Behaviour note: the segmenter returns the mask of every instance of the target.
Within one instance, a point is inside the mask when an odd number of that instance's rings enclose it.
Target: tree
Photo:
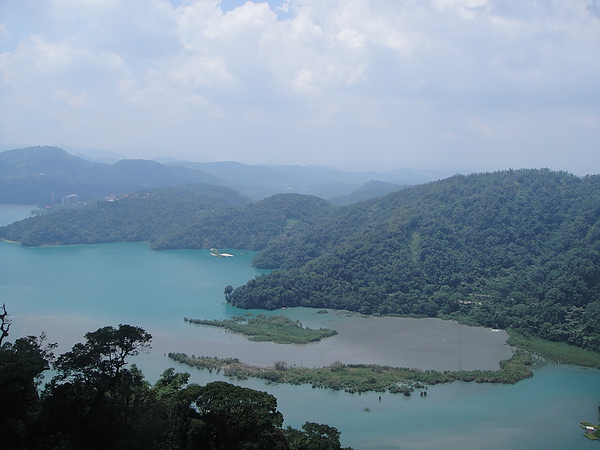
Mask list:
[[[194,405],[199,393],[200,386],[196,384],[188,385],[190,373],[177,373],[172,367],[165,370],[152,388],[161,404],[166,420],[163,438],[168,444],[165,448],[176,449],[202,448],[204,444],[202,432],[203,424],[199,418],[199,414]]]
[[[154,385],[153,389],[157,394],[159,398],[164,398],[171,397],[180,392],[183,387],[186,386],[190,378],[190,374],[185,372],[181,373],[175,372],[174,368],[168,368],[162,373],[160,377]]]
[[[227,302],[229,302],[231,295],[234,290],[233,286],[231,285],[227,285],[224,289],[224,294]]]
[[[279,360],[281,361],[276,361],[274,364],[275,369],[280,371],[284,371],[288,369],[288,364],[284,361],[283,361]]]
[[[285,449],[289,448],[282,429],[283,416],[277,409],[277,398],[267,393],[237,386],[225,382],[217,381],[200,388],[195,404],[199,412],[199,417],[203,424],[203,434],[210,449]]]
[[[9,320],[7,318],[8,314],[7,312],[5,303],[3,303],[2,307],[2,311],[0,314],[0,347],[5,337],[9,336],[9,331],[11,324]]]
[[[310,422],[306,422],[302,427],[302,431],[289,427],[285,431],[291,450],[341,450],[340,437],[340,432],[335,428],[327,425]]]
[[[329,367],[332,372],[336,372],[340,371],[344,369],[344,365],[342,362],[338,361],[334,361]]]
[[[70,352],[65,353],[58,358],[53,368],[59,373],[54,379],[58,381],[79,381],[100,388],[101,385],[113,383],[117,380],[122,370],[126,366],[128,357],[137,355],[142,351],[149,349],[152,336],[142,328],[129,325],[120,324],[118,330],[110,325],[84,335],[88,342],[75,344]]]
[[[39,411],[38,385],[41,381],[42,373],[50,368],[50,362],[53,356],[52,351],[55,346],[44,344],[45,336],[38,337],[30,336],[18,339],[13,343],[5,342],[0,347],[0,448],[15,448],[28,447],[30,435]],[[4,304],[0,316],[2,333],[0,341],[9,335],[10,322],[6,319],[8,313]]]
[[[126,368],[128,358],[139,354],[150,346],[151,335],[142,328],[129,325],[119,325],[118,329],[108,325],[85,335],[86,342],[75,344],[71,350],[59,356],[53,367],[57,373],[43,392],[44,426],[48,437],[55,446],[69,446],[83,448],[105,448],[115,440],[125,441],[124,436],[137,435],[132,431],[134,422],[139,422],[140,416],[150,407],[154,407],[155,402],[148,383],[143,380],[143,375],[136,367]],[[148,434],[137,434],[148,439]]]

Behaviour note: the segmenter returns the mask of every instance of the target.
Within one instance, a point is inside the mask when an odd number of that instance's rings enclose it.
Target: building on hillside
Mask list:
[[[79,203],[78,202],[78,198],[77,194],[72,194],[62,197],[62,205],[65,206],[75,204]]]

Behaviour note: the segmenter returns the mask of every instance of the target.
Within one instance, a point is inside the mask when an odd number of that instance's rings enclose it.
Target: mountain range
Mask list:
[[[0,203],[36,204],[43,206],[61,203],[61,198],[75,193],[82,202],[111,195],[121,196],[126,193],[163,186],[174,186],[190,183],[201,183],[228,187],[236,190],[251,200],[258,200],[277,193],[299,193],[319,196],[338,204],[342,204],[374,197],[408,186],[437,179],[438,173],[403,169],[387,173],[365,172],[347,172],[327,167],[311,166],[249,165],[233,162],[220,162],[200,163],[167,159],[150,160],[136,159],[123,159],[113,163],[95,162],[80,156],[76,156],[56,147],[38,146],[0,152]]]

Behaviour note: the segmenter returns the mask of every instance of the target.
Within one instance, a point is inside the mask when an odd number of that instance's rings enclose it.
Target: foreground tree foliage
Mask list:
[[[167,369],[154,385],[149,384],[135,365],[129,366],[128,359],[149,347],[151,337],[144,329],[127,324],[116,327],[105,327],[85,335],[86,341],[75,345],[71,350],[53,359],[52,346],[44,345],[43,339],[31,337],[17,339],[14,343],[5,342],[0,348],[0,448],[5,449],[228,449],[340,449],[339,434],[334,427],[306,422],[302,431],[283,427],[283,415],[278,411],[276,398],[268,393],[240,387],[224,382],[215,382],[202,386],[188,383],[189,374]],[[43,372],[51,368],[56,373],[40,392],[38,388]]]
[[[149,398],[145,398],[143,376],[137,368],[127,369],[127,359],[148,347],[151,337],[144,329],[127,325],[121,325],[117,328],[105,327],[85,335],[86,342],[77,344],[68,352],[58,357],[53,367],[57,374],[44,389],[42,403],[44,415],[43,422],[47,433],[53,442],[67,442],[75,448],[107,448],[118,436],[132,435],[131,424],[136,422],[144,409]],[[136,434],[135,439],[144,439],[147,433]]]
[[[37,418],[41,412],[40,399],[38,393],[38,386],[41,381],[41,374],[50,368],[53,347],[44,345],[44,339],[30,336],[17,339],[14,343],[6,342],[0,347],[0,448],[6,449],[15,448],[26,448],[31,437],[36,431]]]
[[[340,448],[339,442],[340,434],[338,430],[333,427],[326,425],[309,422],[306,422],[302,427],[302,431],[288,427],[286,431],[290,444],[291,448],[299,450],[331,450]]]

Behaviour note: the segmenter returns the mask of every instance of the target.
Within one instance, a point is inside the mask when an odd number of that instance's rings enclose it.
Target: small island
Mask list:
[[[600,424],[595,424],[585,421],[584,421],[580,423],[580,427],[584,430],[584,436],[589,439],[592,440],[596,440],[596,441],[600,440]],[[600,411],[600,406],[599,409]]]
[[[288,318],[282,315],[276,315],[268,316],[261,313],[254,317],[235,316],[230,319],[222,320],[211,320],[184,318],[185,322],[196,324],[224,328],[232,332],[249,336],[249,340],[259,342],[272,342],[280,344],[306,344],[312,342],[316,342],[322,339],[336,335],[337,331],[330,329],[321,328],[317,330],[303,327],[301,323]]]
[[[501,361],[499,371],[487,370],[435,371],[375,365],[345,364],[337,361],[326,367],[312,368],[291,366],[284,361],[277,361],[270,367],[255,366],[243,363],[237,358],[221,358],[205,356],[189,356],[184,353],[169,353],[168,357],[173,360],[201,370],[221,372],[227,377],[235,379],[259,378],[269,382],[294,384],[310,384],[314,388],[341,390],[351,393],[372,392],[382,392],[399,393],[409,396],[416,390],[420,390],[422,396],[428,385],[432,385],[457,381],[513,384],[532,375],[530,368],[535,359],[529,352],[517,350],[509,360]]]

